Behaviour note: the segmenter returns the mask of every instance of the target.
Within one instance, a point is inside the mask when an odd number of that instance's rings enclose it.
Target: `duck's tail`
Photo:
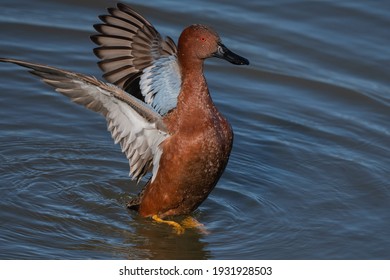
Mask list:
[[[134,197],[128,201],[126,205],[128,209],[133,210],[138,212],[141,200],[140,195],[139,193],[136,197]]]
[[[138,211],[144,194],[145,190],[149,184],[150,182],[150,178],[149,180],[138,194],[138,195],[132,198],[128,201],[126,205],[128,209],[135,210],[133,211]]]

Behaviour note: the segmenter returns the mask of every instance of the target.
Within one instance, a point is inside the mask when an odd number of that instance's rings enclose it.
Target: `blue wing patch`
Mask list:
[[[176,54],[162,57],[154,61],[152,65],[144,69],[140,81],[140,86],[141,92],[144,97],[146,103],[152,106],[160,115],[164,115],[177,106],[177,98],[180,92],[181,86],[181,76]]]

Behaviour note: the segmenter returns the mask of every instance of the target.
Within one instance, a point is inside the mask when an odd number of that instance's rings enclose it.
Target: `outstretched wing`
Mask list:
[[[77,104],[83,105],[91,110],[102,114],[107,119],[108,129],[111,133],[115,143],[120,143],[122,150],[126,155],[129,161],[130,167],[130,176],[138,181],[149,171],[152,171],[152,182],[156,176],[162,152],[160,145],[169,136],[160,116],[145,104],[133,97],[129,95],[119,88],[115,86],[101,82],[92,77],[47,66],[18,60],[0,58],[0,62],[8,62],[17,64],[24,67],[32,69],[31,73],[41,77],[44,82],[54,87],[56,91],[68,97]]]
[[[181,76],[177,56],[177,49],[175,44],[169,36],[163,39],[154,27],[143,17],[126,5],[119,3],[116,8],[108,8],[109,15],[103,15],[99,17],[104,23],[93,26],[100,34],[91,36],[92,41],[101,47],[94,48],[94,52],[101,60],[98,64],[104,73],[103,77],[109,82],[114,84],[150,105],[161,115],[165,114],[176,107],[177,101],[181,85]]]

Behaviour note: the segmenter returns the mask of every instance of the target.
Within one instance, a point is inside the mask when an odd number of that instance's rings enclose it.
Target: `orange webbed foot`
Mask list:
[[[194,218],[190,216],[187,217],[181,221],[181,224],[177,222],[170,220],[165,220],[161,218],[157,215],[153,215],[152,218],[155,221],[159,223],[164,223],[172,226],[176,234],[180,235],[184,233],[185,229],[194,228],[195,228],[204,234],[208,234],[208,232],[204,226],[204,225],[199,222]]]
[[[204,234],[208,234],[209,233],[206,229],[205,226],[194,218],[190,216],[189,216],[182,220],[181,225],[185,228],[194,228],[198,230],[202,233]]]
[[[159,217],[157,216],[159,215],[153,215],[152,218],[155,221],[159,223],[165,223],[170,225],[173,226],[175,233],[179,235],[183,234],[185,231],[185,229],[178,223],[174,221],[168,220],[164,220]]]

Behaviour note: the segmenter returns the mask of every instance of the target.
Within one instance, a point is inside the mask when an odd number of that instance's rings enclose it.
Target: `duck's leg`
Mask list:
[[[170,225],[174,227],[175,232],[179,235],[184,233],[185,231],[185,229],[178,223],[174,221],[168,220],[164,220],[159,217],[157,216],[159,215],[154,215],[153,214],[152,219],[159,223],[165,223]]]

